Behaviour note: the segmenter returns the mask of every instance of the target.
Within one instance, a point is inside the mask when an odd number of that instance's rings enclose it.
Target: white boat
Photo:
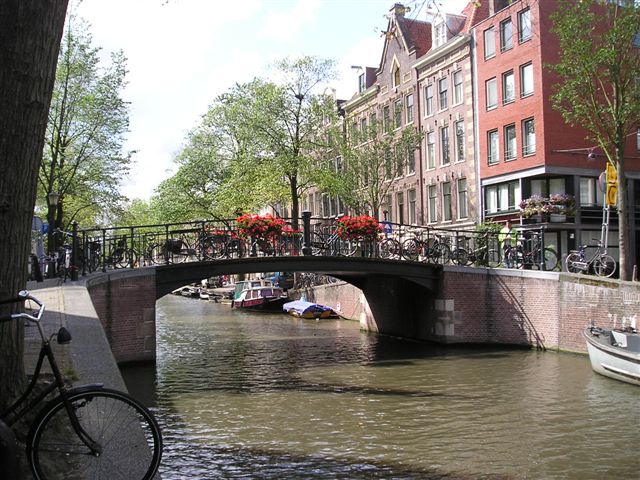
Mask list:
[[[622,330],[608,330],[593,326],[587,328],[583,331],[592,367],[594,371],[611,378],[640,386],[640,335],[635,329],[629,328]]]
[[[338,316],[332,308],[320,304],[299,300],[288,302],[283,305],[283,310],[291,315],[306,319],[333,318]]]

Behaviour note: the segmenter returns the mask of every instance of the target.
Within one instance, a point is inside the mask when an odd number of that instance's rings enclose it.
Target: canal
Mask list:
[[[587,356],[505,348],[445,347],[362,333],[357,322],[342,320],[303,320],[277,314],[248,314],[220,304],[168,295],[157,303],[157,365],[130,367],[123,370],[130,392],[151,404],[164,432],[165,448],[161,471],[163,479],[465,479],[636,479],[640,470],[640,422],[639,389],[592,373]]]

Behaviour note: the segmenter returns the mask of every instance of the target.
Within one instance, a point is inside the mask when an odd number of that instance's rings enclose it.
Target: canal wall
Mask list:
[[[638,283],[563,273],[496,269],[474,269],[446,266],[440,290],[430,299],[425,291],[418,310],[407,319],[407,313],[397,312],[397,322],[404,325],[404,336],[443,343],[472,343],[520,345],[546,349],[586,353],[586,345],[581,335],[584,328],[592,324],[607,328],[614,328],[629,325],[640,327],[637,317],[640,307],[640,288]],[[296,296],[331,306],[346,318],[357,320],[365,330],[379,332],[378,322],[373,316],[366,297],[361,290],[349,284],[339,283],[299,292]],[[371,301],[380,302],[385,301],[376,296]]]
[[[94,307],[101,322],[112,349],[114,357],[118,363],[155,360],[156,348],[155,315],[156,289],[155,271],[152,267],[129,270],[125,269],[112,271],[88,277],[85,283]]]

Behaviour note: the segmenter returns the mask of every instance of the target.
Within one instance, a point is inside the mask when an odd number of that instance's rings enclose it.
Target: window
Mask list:
[[[434,169],[436,165],[435,154],[435,132],[431,131],[427,133],[427,169]]]
[[[452,219],[451,191],[451,182],[444,182],[442,185],[442,189],[443,201],[442,205],[443,209],[443,221],[451,221]]]
[[[372,113],[369,117],[369,129],[370,137],[371,139],[376,138],[375,137],[377,133],[377,117],[376,113]]]
[[[389,132],[390,128],[390,106],[386,104],[383,108],[383,126],[384,132]]]
[[[439,98],[439,109],[442,110],[448,108],[447,88],[448,90],[448,81],[447,77],[438,80]]]
[[[536,146],[535,131],[534,119],[527,119],[522,122],[522,152],[523,156],[535,154],[536,150]]]
[[[393,170],[392,153],[390,148],[385,148],[384,155],[384,157],[385,179],[390,180],[393,178]]]
[[[505,160],[512,160],[516,158],[516,129],[514,124],[512,124],[504,127],[505,157]]]
[[[513,46],[513,29],[511,19],[509,18],[500,23],[500,39],[501,51],[503,52],[512,48]]]
[[[433,115],[434,111],[433,106],[433,85],[431,84],[426,86],[425,86],[424,90],[425,94],[425,116],[429,116]]]
[[[429,185],[428,190],[428,205],[429,223],[433,223],[437,222],[437,210],[436,206],[437,192],[437,185]]]
[[[397,223],[404,224],[404,193],[399,191],[396,195],[397,220]]]
[[[461,178],[457,180],[457,193],[458,215],[458,219],[468,218],[467,195],[467,182],[466,178]]]
[[[367,127],[367,122],[366,117],[362,117],[360,120],[360,133],[361,137],[360,138],[361,142],[365,142],[366,141],[368,137],[367,132],[368,134]]]
[[[637,144],[637,148],[640,152],[640,127],[638,127],[636,137]]]
[[[494,57],[496,52],[495,47],[495,35],[493,27],[484,31],[484,56],[485,60]]]
[[[358,83],[359,89],[358,88],[359,93],[360,93],[364,92],[366,88],[365,75],[364,73],[363,73],[359,75],[358,79]]]
[[[521,199],[519,181],[514,181],[501,184],[488,186],[485,189],[485,211],[489,214],[516,210],[517,206]]]
[[[463,75],[461,70],[453,73],[453,85],[454,83],[453,92],[453,103],[457,105],[458,104],[462,103],[463,99]]]
[[[393,68],[392,79],[392,85],[394,89],[400,85],[400,70],[398,66],[397,65]]]
[[[487,110],[494,109],[497,105],[497,81],[495,77],[494,78],[487,80],[485,89],[486,91],[486,106]]]
[[[413,106],[413,94],[410,94],[405,97],[406,117],[406,123],[409,124],[413,122],[414,121]]]
[[[531,62],[521,66],[520,69],[520,93],[521,97],[529,96],[529,95],[533,94],[533,70]]]
[[[409,147],[407,151],[407,170],[408,174],[412,174],[415,173],[416,160],[415,159],[415,151],[413,147]]]
[[[359,143],[358,126],[357,122],[354,121],[351,126],[351,138],[354,143]]]
[[[404,175],[404,164],[405,166],[404,152],[400,144],[396,144],[394,148],[395,150],[395,177],[400,177]]]
[[[441,137],[441,166],[447,165],[450,163],[449,144],[449,127],[445,126],[440,129]]]
[[[502,77],[502,86],[503,100],[503,104],[512,103],[515,99],[515,82],[514,75],[513,71],[509,71],[504,73]]]
[[[464,121],[458,121],[454,124],[455,132],[455,138],[456,160],[457,162],[464,161],[464,154],[465,150],[464,145],[465,140],[464,135]]]
[[[603,193],[598,186],[598,179],[591,177],[580,177],[580,193],[579,197],[580,205],[585,206],[595,206],[603,204]]]
[[[400,128],[402,125],[402,100],[396,100],[394,104],[394,128]]]
[[[518,13],[518,39],[520,43],[524,42],[530,39],[532,34],[531,23],[531,13],[528,8]]]
[[[499,147],[499,143],[498,132],[497,130],[493,130],[488,132],[488,164],[494,164],[498,163]]]
[[[442,21],[434,26],[434,49],[446,43],[446,25],[445,21]]]
[[[391,206],[392,208],[392,198],[390,194],[386,194],[384,199],[383,208],[383,213],[386,212],[389,216],[389,217],[385,219],[393,223],[393,212]]]
[[[409,224],[416,225],[416,189],[412,189],[408,191],[408,217]]]

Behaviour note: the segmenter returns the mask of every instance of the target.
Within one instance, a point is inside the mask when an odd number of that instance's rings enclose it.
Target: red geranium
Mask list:
[[[250,237],[264,239],[268,239],[280,236],[285,224],[284,220],[280,218],[276,218],[269,214],[262,215],[252,214],[244,214],[236,219],[236,223],[240,237]]]
[[[346,216],[339,217],[336,222],[337,224],[336,233],[341,238],[351,240],[376,240],[383,227],[379,224],[376,218],[368,215],[363,215],[354,217]]]

